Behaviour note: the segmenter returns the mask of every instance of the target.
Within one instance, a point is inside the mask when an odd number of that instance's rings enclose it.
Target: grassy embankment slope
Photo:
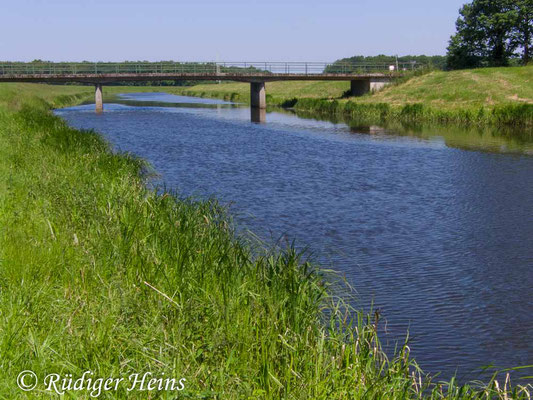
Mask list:
[[[303,110],[345,114],[355,118],[366,119],[372,123],[389,120],[429,122],[451,122],[465,124],[486,123],[491,124],[533,126],[533,66],[507,68],[491,68],[448,72],[436,71],[409,79],[384,89],[380,92],[358,98],[344,98],[343,94],[349,89],[349,82],[281,82],[267,83],[267,96],[270,105],[291,106]],[[244,83],[224,83],[217,85],[211,84],[178,88],[177,92],[193,95],[249,101],[249,85]]]
[[[420,377],[406,347],[388,362],[379,348],[374,322],[359,314],[350,322],[341,303],[334,298],[319,272],[289,251],[253,255],[250,245],[235,237],[224,211],[215,203],[180,200],[170,194],[159,195],[145,188],[143,177],[144,162],[126,155],[115,154],[97,133],[77,131],[49,112],[50,104],[72,104],[92,93],[92,88],[50,87],[42,85],[13,85],[10,90],[0,86],[0,398],[50,398],[42,383],[43,376],[51,373],[80,375],[90,369],[96,377],[127,377],[134,372],[188,379],[180,397],[210,399],[349,399],[368,398],[401,399],[424,397],[466,399],[484,396],[526,398],[525,388],[516,387],[508,394],[493,381],[479,387],[457,387],[453,381],[432,386],[429,377]],[[100,398],[175,398],[175,392],[126,392],[127,384],[116,392],[104,393]],[[34,392],[23,392],[15,385],[18,373],[33,369],[42,382]],[[69,392],[73,398],[89,398],[89,392]],[[13,97],[9,92],[15,88],[20,95]]]
[[[90,86],[49,85],[24,83],[0,83],[0,109],[5,110],[19,110],[25,103],[29,101],[33,102],[40,101],[44,107],[48,106],[53,107],[60,107],[64,105],[76,104],[83,99],[88,98],[94,94],[94,88]]]

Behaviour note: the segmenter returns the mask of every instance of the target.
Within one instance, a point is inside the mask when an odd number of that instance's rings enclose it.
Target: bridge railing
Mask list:
[[[333,63],[319,62],[136,62],[108,63],[104,62],[62,63],[33,62],[28,63],[11,62],[7,63],[0,63],[0,75],[61,75],[148,74],[229,74],[233,75],[284,74],[312,75],[321,74],[346,74],[387,73],[417,69],[425,67],[415,62],[392,64],[377,64],[338,62]]]

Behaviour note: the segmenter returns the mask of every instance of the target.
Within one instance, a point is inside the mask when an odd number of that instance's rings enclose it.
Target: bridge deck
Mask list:
[[[234,81],[250,83],[250,101],[252,112],[252,120],[264,121],[266,102],[266,94],[265,83],[276,81],[350,81],[350,90],[353,96],[359,96],[369,92],[379,90],[395,78],[403,76],[406,72],[420,67],[414,63],[390,65],[343,62],[327,63],[303,62],[191,62],[160,62],[88,63],[57,63],[37,61],[30,63],[13,62],[0,64],[0,82],[25,82],[58,83],[77,82],[95,85],[95,107],[97,113],[101,113],[103,109],[102,85],[122,81]]]
[[[110,83],[120,81],[153,81],[176,80],[216,80],[248,82],[299,81],[297,80],[316,81],[350,81],[376,79],[375,80],[396,78],[402,76],[402,72],[382,73],[365,73],[361,74],[345,73],[346,74],[338,73],[331,74],[325,73],[255,73],[251,74],[239,73],[168,73],[133,73],[79,74],[0,74],[0,82],[48,82],[52,83],[67,82],[100,83]]]

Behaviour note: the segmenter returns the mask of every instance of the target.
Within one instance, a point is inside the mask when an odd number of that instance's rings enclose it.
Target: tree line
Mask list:
[[[428,56],[424,55],[399,57],[388,55],[366,56],[356,56],[337,60],[334,64],[345,63],[389,64],[414,62],[435,69],[448,70],[494,66],[527,65],[531,60],[531,49],[533,37],[533,0],[474,0],[470,3],[463,5],[459,11],[459,16],[456,22],[456,33],[451,36],[446,56]]]
[[[336,65],[349,64],[382,65],[411,64],[415,66],[419,65],[435,69],[444,69],[446,66],[446,56],[438,55],[433,56],[421,55],[407,55],[403,56],[387,55],[370,56],[366,56],[358,55],[351,57],[337,60],[332,66],[328,67],[325,72],[328,72],[328,68],[333,70]]]

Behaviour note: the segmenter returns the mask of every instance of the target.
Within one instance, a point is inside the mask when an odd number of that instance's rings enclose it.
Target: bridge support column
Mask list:
[[[102,113],[103,111],[103,103],[102,88],[102,84],[96,84],[95,87],[95,107],[96,113]]]
[[[251,107],[253,108],[266,109],[266,99],[265,82],[250,82],[251,88]]]
[[[372,92],[376,92],[380,90],[385,86],[390,83],[390,78],[366,78],[368,79],[354,80],[351,81],[351,92],[352,96],[361,96],[367,93]]]
[[[366,80],[353,80],[349,83],[351,83],[351,95],[354,96],[361,96],[369,92],[370,92],[370,80],[364,79]]]

